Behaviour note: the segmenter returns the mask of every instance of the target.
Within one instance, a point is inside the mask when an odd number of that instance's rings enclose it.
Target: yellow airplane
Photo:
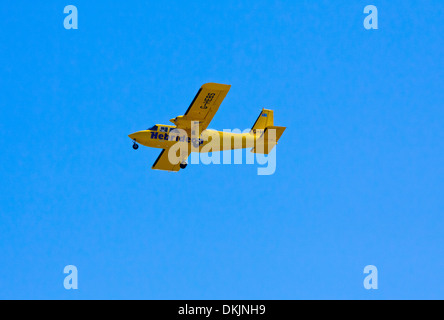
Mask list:
[[[236,133],[207,130],[207,128],[230,89],[230,85],[207,83],[202,86],[184,115],[170,120],[175,126],[158,124],[146,130],[139,131],[128,135],[133,141],[133,149],[138,150],[138,143],[144,146],[163,149],[159,156],[153,165],[151,169],[170,171],[178,171],[187,167],[186,160],[191,152],[213,152],[253,147],[250,152],[268,154],[278,142],[286,128],[284,127],[274,126],[274,119],[273,110],[263,109],[249,133]],[[177,143],[182,143],[183,148],[177,149]],[[211,142],[211,149],[205,147]]]

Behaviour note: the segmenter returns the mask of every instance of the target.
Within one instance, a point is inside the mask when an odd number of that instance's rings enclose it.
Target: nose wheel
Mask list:
[[[180,167],[181,169],[185,169],[187,167],[187,163],[185,162],[181,163],[180,162]]]
[[[136,142],[135,140],[134,140],[132,148],[135,150],[136,150],[140,147],[139,146]]]

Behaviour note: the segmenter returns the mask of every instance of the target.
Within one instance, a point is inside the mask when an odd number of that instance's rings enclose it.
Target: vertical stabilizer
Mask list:
[[[273,126],[274,124],[274,119],[273,110],[266,109],[262,109],[261,114],[260,112],[259,116],[251,129],[252,133],[256,133],[259,129],[262,133],[264,131],[266,127]]]

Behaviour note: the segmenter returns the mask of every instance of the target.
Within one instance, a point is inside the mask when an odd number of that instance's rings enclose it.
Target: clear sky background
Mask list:
[[[0,132],[0,298],[84,299],[103,298],[190,299],[266,299],[335,298],[339,299],[444,298],[444,192],[444,45],[443,0],[430,1],[86,1],[2,1],[0,5]],[[206,82],[232,84],[232,88],[209,127],[216,129],[251,128],[262,107],[275,109],[275,124],[288,127],[277,148],[277,171],[272,176],[257,176],[258,165],[190,165],[179,174],[150,170],[160,150],[141,147],[135,152],[128,134],[184,114],[199,87]],[[71,263],[79,269],[79,291],[63,289],[63,268]],[[363,8],[372,3],[379,9],[379,30],[365,30]],[[63,8],[71,3],[79,9],[79,30],[65,30]],[[379,270],[379,290],[364,290],[364,266],[374,264]]]

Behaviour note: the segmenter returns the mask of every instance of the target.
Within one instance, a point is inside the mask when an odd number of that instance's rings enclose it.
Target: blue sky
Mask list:
[[[38,2],[3,1],[0,5],[0,87],[0,150],[0,298],[81,299],[107,298],[184,299],[373,299],[444,298],[444,219],[443,180],[444,146],[443,1],[169,1],[56,1]],[[207,82],[232,84],[232,88],[209,127],[217,129],[251,128],[262,107],[275,109],[275,124],[288,127],[277,148],[277,171],[272,176],[257,176],[257,165],[190,165],[178,174],[150,170],[160,150],[144,148],[133,151],[128,134],[183,114],[200,86]],[[79,269],[79,291],[63,289],[63,268],[71,263]],[[65,30],[63,8],[72,3],[79,9],[79,30]],[[363,8],[370,3],[378,6],[379,30],[365,30]],[[364,266],[374,264],[379,270],[379,290],[364,290]]]

